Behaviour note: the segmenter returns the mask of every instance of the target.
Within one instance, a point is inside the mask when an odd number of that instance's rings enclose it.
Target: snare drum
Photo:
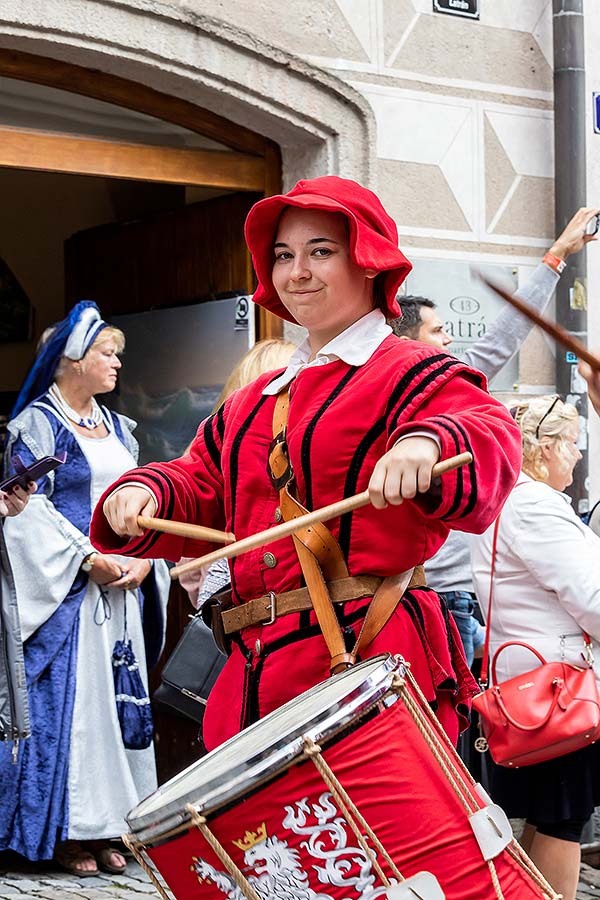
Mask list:
[[[556,896],[513,839],[507,820],[475,784],[443,732],[401,659],[378,656],[323,682],[240,733],[162,786],[127,816],[131,832],[123,838],[150,874],[149,858],[178,900],[267,900],[347,900],[382,897],[463,900],[535,900]]]

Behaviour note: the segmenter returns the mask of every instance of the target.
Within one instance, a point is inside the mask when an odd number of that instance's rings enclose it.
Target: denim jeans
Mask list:
[[[454,619],[461,637],[466,658],[470,667],[472,663],[475,650],[484,644],[485,630],[473,614],[475,599],[474,595],[465,591],[450,591],[448,592],[438,592],[445,602]]]

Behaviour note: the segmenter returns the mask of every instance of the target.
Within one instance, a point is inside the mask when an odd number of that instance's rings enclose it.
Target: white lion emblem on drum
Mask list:
[[[374,888],[375,877],[371,870],[371,862],[361,847],[348,846],[347,824],[334,804],[330,793],[325,791],[313,805],[305,798],[286,808],[282,826],[297,835],[304,835],[308,838],[300,844],[316,862],[310,867],[316,872],[319,882],[349,889],[348,900],[352,897],[374,899],[387,893],[384,887]],[[268,836],[262,825],[257,832],[247,832],[243,840],[233,842],[244,851],[244,873],[251,886],[261,898],[277,898],[281,900],[333,900],[329,894],[316,892],[310,885],[308,872],[302,867],[299,850],[289,847],[286,841],[276,836]],[[193,857],[192,869],[200,882],[210,881],[230,900],[244,900],[244,895],[230,874],[218,870],[201,858]]]

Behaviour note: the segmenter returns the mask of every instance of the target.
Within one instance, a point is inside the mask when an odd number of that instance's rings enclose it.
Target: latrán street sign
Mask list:
[[[479,0],[433,0],[433,11],[445,14],[465,17],[475,19],[479,19]]]

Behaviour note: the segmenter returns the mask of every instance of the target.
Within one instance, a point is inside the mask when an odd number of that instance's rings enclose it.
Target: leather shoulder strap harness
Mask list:
[[[351,581],[343,554],[336,539],[322,522],[300,530],[293,538],[310,599],[330,654],[330,669],[333,674],[353,665],[363,649],[369,645],[386,624],[407,588],[412,585],[426,583],[421,566],[417,574],[414,569],[381,580],[370,604],[357,640],[351,652],[347,651],[341,628],[335,612],[328,583],[347,579]],[[289,407],[289,395],[286,389],[277,396],[273,419],[273,440],[270,445],[267,469],[273,485],[279,492],[281,514],[285,522],[308,512],[295,495],[295,479],[287,448],[287,423]]]

